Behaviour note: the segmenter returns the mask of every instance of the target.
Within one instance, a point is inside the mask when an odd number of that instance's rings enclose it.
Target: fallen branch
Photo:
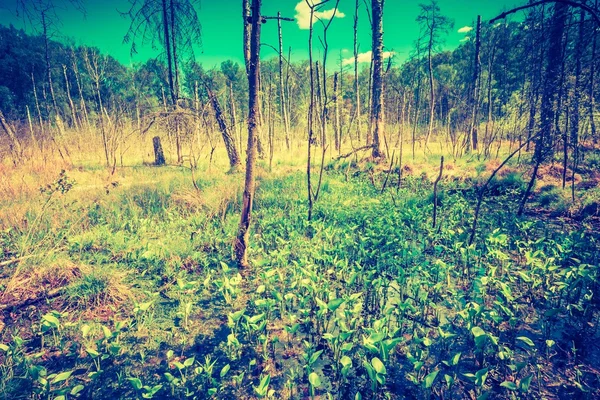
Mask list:
[[[34,304],[39,302],[43,300],[46,300],[54,298],[60,295],[67,287],[62,287],[60,288],[54,289],[47,292],[43,295],[38,297],[32,298],[27,299],[22,301],[5,304],[0,304],[0,311],[4,311],[8,309],[16,308],[20,308]]]
[[[370,149],[374,146],[372,145],[368,145],[355,149],[347,154],[341,155],[334,159],[336,161],[340,160],[341,159],[347,158],[351,156],[360,151],[362,151]]]

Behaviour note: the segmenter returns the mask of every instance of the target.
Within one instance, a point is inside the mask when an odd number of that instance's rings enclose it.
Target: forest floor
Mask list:
[[[218,164],[195,174],[197,190],[188,167],[125,166],[107,179],[107,171],[93,162],[20,168],[1,165],[0,201],[0,399],[133,398],[359,398],[554,399],[600,397],[599,297],[598,158],[596,153],[577,174],[577,202],[560,185],[560,167],[545,167],[525,217],[514,216],[527,182],[526,168],[511,163],[488,188],[474,244],[468,243],[478,188],[500,162],[471,159],[447,161],[439,188],[437,223],[432,226],[433,186],[440,160],[434,156],[408,163],[401,171],[372,163],[343,160],[327,164],[312,223],[307,221],[306,178],[302,161],[276,161],[272,173],[264,161],[260,164],[250,249],[251,270],[239,272],[232,261],[232,242],[239,220],[243,175],[220,173]]]

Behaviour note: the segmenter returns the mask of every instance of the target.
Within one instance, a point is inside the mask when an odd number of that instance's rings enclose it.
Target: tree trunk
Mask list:
[[[46,72],[47,76],[47,82],[51,96],[52,101],[55,112],[58,116],[59,112],[53,87],[51,70],[50,61],[49,47],[48,28],[48,23],[46,19],[46,12],[42,10],[41,15],[42,24],[45,53]]]
[[[163,150],[160,138],[159,136],[155,136],[154,138],[153,136],[153,144],[155,159],[154,165],[159,166],[165,165],[165,159]]]
[[[30,131],[31,138],[33,147],[34,147],[34,150],[41,151],[36,138],[35,136],[33,124],[31,115],[30,110],[28,105],[26,105],[26,109]]]
[[[71,95],[70,90],[70,86],[67,73],[67,69],[66,65],[63,64],[63,70],[65,81],[65,89],[67,96],[72,118],[72,126],[76,128],[77,129],[79,129],[79,125],[78,120],[76,114],[75,108]]]
[[[175,103],[177,105],[179,98],[179,72],[177,54],[177,46],[176,25],[174,4],[174,0],[170,0],[170,19],[171,17],[170,28],[171,28],[170,33],[172,49],[173,66],[174,74],[174,79]]]
[[[540,164],[546,160],[552,152],[554,119],[555,115],[554,104],[556,98],[559,81],[560,68],[562,55],[562,43],[566,20],[569,6],[563,3],[555,3],[551,29],[549,33],[549,50],[547,54],[547,66],[545,73],[542,95],[540,129],[536,142],[534,154],[534,168],[531,179],[524,195],[521,201],[518,213],[519,217],[523,213],[526,203],[535,183],[536,177]]]
[[[168,81],[170,92],[171,104],[174,105],[176,104],[176,96],[174,84],[173,70],[171,50],[171,41],[170,36],[168,12],[166,0],[162,0],[162,12],[163,34],[164,45],[167,57],[168,73]]]
[[[339,152],[341,149],[341,133],[339,101],[338,75],[339,73],[335,72],[333,80],[333,84],[334,98],[333,97],[334,105],[334,122],[333,120],[334,128],[334,135],[335,149]]]
[[[255,191],[255,166],[257,141],[259,126],[258,115],[259,109],[259,76],[260,60],[261,0],[252,0],[251,18],[252,24],[252,28],[250,44],[250,55],[248,76],[249,94],[248,135],[248,140],[246,170],[245,185],[244,189],[242,210],[237,239],[235,243],[235,252],[237,262],[240,268],[245,268],[249,267],[247,251],[249,244],[249,232],[253,202]]]
[[[492,44],[493,47],[489,56],[488,65],[487,93],[487,101],[488,105],[484,139],[485,153],[486,158],[490,153],[490,148],[492,144],[493,140],[493,98],[492,94],[493,70],[493,65],[495,61],[496,48],[495,44]],[[477,146],[474,146],[474,150],[477,150]]]
[[[281,14],[282,13],[278,12],[278,26],[279,48],[279,91],[280,109],[282,124],[284,128],[285,134],[286,147],[289,152],[291,147],[290,142],[290,128],[288,115],[286,106],[284,86],[283,73],[283,44],[282,37],[281,18]]]
[[[431,27],[428,49],[428,69],[429,73],[430,93],[430,110],[428,131],[427,135],[425,139],[424,148],[426,151],[428,148],[428,144],[432,134],[435,115],[435,93],[433,71],[433,65],[432,63],[433,53],[434,31]]]
[[[479,127],[478,118],[479,95],[480,77],[480,49],[481,41],[480,37],[481,27],[481,16],[477,15],[476,36],[474,61],[473,87],[471,95],[471,103],[472,111],[471,109],[470,133],[470,137],[467,141],[467,151],[473,150],[477,152],[478,142],[478,125]]]
[[[273,105],[272,74],[269,74],[269,86],[267,94],[267,110],[268,118],[267,122],[268,126],[269,157],[269,171],[272,171],[272,163],[274,155],[275,140],[274,135],[275,128],[274,125],[274,121],[275,119],[273,115],[274,114]]]
[[[575,45],[575,85],[572,100],[571,110],[572,110],[570,131],[572,150],[575,157],[576,152],[575,150],[578,144],[580,121],[580,102],[582,90],[582,81],[581,77],[582,67],[582,58],[585,36],[585,11],[580,9],[580,15],[577,41]],[[566,182],[568,162],[568,142],[565,129],[565,137],[563,141],[563,163],[562,186],[564,190],[566,186]],[[574,156],[573,167],[575,169],[576,161]]]
[[[37,93],[37,89],[36,87],[35,80],[33,72],[32,72],[31,76],[32,80],[32,85],[34,97],[36,108],[38,119],[42,141],[44,141],[43,140],[45,136],[45,132],[43,120],[41,110]]]
[[[246,73],[249,74],[250,72],[251,46],[251,26],[250,15],[249,0],[242,0],[242,6],[243,28],[243,48],[245,65],[246,69]]]
[[[313,202],[313,195],[311,175],[311,147],[314,143],[314,131],[313,133],[314,121],[315,92],[314,88],[315,82],[313,59],[312,40],[313,42],[313,29],[314,7],[310,7],[310,23],[308,44],[309,58],[310,91],[309,106],[307,120],[308,129],[307,158],[307,187],[308,209],[308,214],[307,218],[309,223],[312,221]]]
[[[597,46],[597,42],[598,34],[596,30],[592,30],[592,49],[590,70],[589,87],[588,86],[589,96],[588,94],[589,99],[588,106],[590,122],[591,133],[594,143],[598,143],[597,131],[594,114],[595,110],[595,79],[597,58],[596,56]],[[598,0],[595,0],[595,9],[598,9]]]
[[[80,101],[80,106],[83,113],[88,131],[90,131],[90,123],[84,96],[81,84],[79,72],[77,64],[77,60],[73,50],[72,55],[72,66],[74,73],[78,90]]]
[[[358,64],[359,49],[357,33],[358,31],[358,22],[359,4],[359,0],[356,0],[355,9],[354,24],[353,29],[354,27],[354,78],[355,100],[355,115],[357,131],[357,139],[360,144],[361,140],[361,119],[360,96],[358,75],[359,73],[358,68]]]
[[[373,68],[372,103],[371,124],[373,128],[373,145],[372,156],[375,158],[385,158],[381,149],[381,145],[380,141],[384,134],[384,120],[383,75],[383,12],[384,0],[372,0],[372,19],[373,17],[372,32]]]
[[[241,164],[241,162],[235,143],[235,138],[228,127],[220,105],[218,99],[205,82],[205,86],[210,101],[214,111],[216,120],[222,135],[224,144],[227,152],[230,163],[231,171],[236,171]]]

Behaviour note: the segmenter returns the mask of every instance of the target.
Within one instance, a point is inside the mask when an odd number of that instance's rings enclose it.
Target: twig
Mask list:
[[[394,164],[395,150],[394,150],[392,154],[390,165],[387,175],[381,190],[381,194],[383,194],[387,186],[391,172],[392,172],[392,168]]]
[[[434,187],[433,194],[434,198],[433,219],[432,227],[435,229],[437,221],[438,196],[437,191],[438,185],[443,173],[444,157],[442,156],[441,158],[439,174],[437,178],[434,183]]]

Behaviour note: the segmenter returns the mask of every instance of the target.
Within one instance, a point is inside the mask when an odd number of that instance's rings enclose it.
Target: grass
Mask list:
[[[274,159],[274,171],[262,160],[255,203],[250,257],[254,268],[241,275],[232,262],[232,241],[238,224],[242,174],[226,174],[226,158],[220,152],[211,168],[203,161],[196,173],[196,191],[189,168],[140,166],[145,159],[142,145],[113,176],[98,164],[98,155],[78,160],[74,166],[51,163],[8,169],[2,180],[0,218],[2,258],[29,257],[0,269],[1,298],[4,303],[38,297],[57,289],[57,297],[4,311],[0,340],[0,398],[220,398],[303,397],[364,398],[592,398],[599,394],[600,379],[596,371],[599,307],[594,295],[598,290],[598,235],[590,220],[559,225],[533,215],[519,219],[513,215],[527,181],[518,165],[512,165],[494,181],[485,200],[476,244],[467,247],[476,187],[498,163],[471,158],[447,160],[440,188],[438,226],[431,228],[432,182],[438,172],[440,154],[407,158],[400,190],[393,172],[386,193],[380,193],[388,166],[347,159],[327,166],[312,223],[308,224],[303,148],[295,149],[292,156]],[[540,188],[530,206],[556,210],[568,204],[569,196],[553,185]],[[583,207],[594,202],[594,190],[585,193]],[[49,185],[51,193],[38,190]]]

